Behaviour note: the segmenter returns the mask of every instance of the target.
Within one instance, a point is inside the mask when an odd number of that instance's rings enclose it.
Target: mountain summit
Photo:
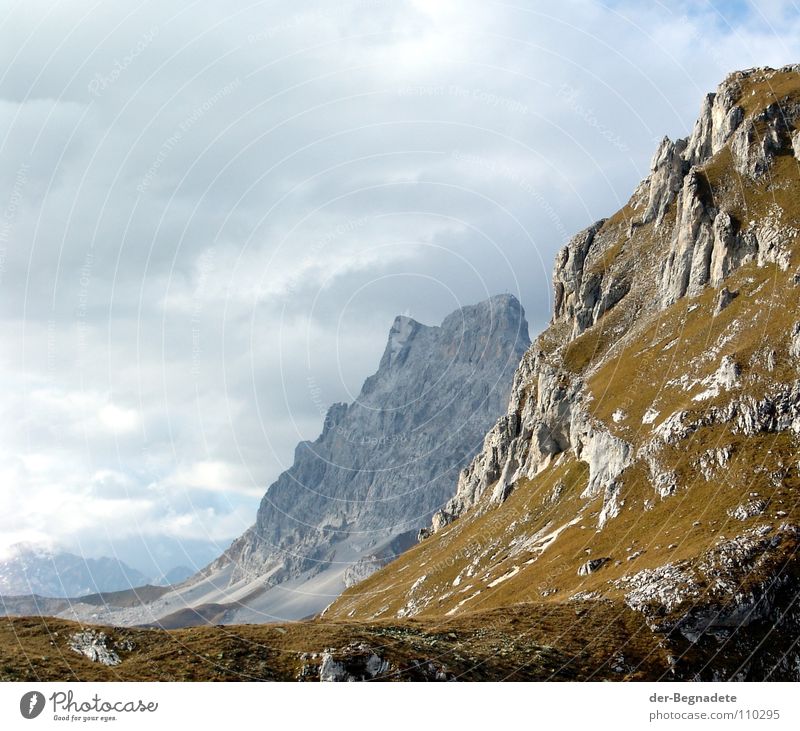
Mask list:
[[[147,584],[147,577],[118,559],[106,557],[86,558],[64,551],[56,550],[30,544],[18,544],[12,547],[9,556],[0,561],[0,596],[5,597],[28,595],[37,595],[45,597],[74,597],[103,592],[122,591]]]
[[[430,522],[432,515],[446,500],[459,473],[480,447],[486,429],[505,408],[516,364],[529,345],[528,328],[522,307],[513,295],[499,295],[476,305],[466,306],[449,315],[440,326],[427,326],[403,315],[394,320],[378,370],[367,379],[353,404],[336,403],[329,408],[321,435],[315,441],[298,444],[293,465],[267,490],[259,509],[256,524],[212,566],[211,572],[231,567],[231,582],[268,575],[272,584],[332,570],[347,584],[360,580],[415,541],[419,529]]]
[[[253,526],[207,569],[144,606],[107,607],[100,615],[96,607],[73,606],[63,616],[101,619],[120,624],[155,622],[171,627],[206,622],[259,622],[302,618],[321,611],[348,586],[362,580],[414,543],[418,533],[449,498],[458,475],[479,450],[485,433],[508,403],[513,373],[530,343],[524,310],[516,298],[506,293],[452,312],[439,326],[427,326],[403,315],[395,318],[377,371],[365,381],[358,397],[352,404],[336,403],[329,408],[319,438],[297,445],[293,465],[267,489]]]
[[[733,73],[704,102],[690,138],[660,143],[649,172],[624,208],[576,235],[556,258],[553,321],[526,352],[515,377],[508,411],[487,435],[483,449],[461,475],[453,499],[435,515],[426,540],[380,572],[348,591],[326,612],[326,618],[388,619],[457,617],[524,603],[535,616],[557,615],[570,604],[586,618],[614,608],[659,641],[663,677],[710,679],[798,679],[800,518],[798,453],[800,418],[800,66],[777,69],[762,68]],[[635,678],[637,665],[618,647],[618,656],[596,657]]]

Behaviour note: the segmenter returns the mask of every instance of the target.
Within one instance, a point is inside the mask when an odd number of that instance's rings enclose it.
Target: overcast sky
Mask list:
[[[210,1],[92,2],[77,0],[0,0],[0,550],[19,541],[51,541],[88,555],[113,553],[151,573],[153,563],[204,563],[251,524],[264,489],[291,461],[296,442],[317,436],[328,404],[352,400],[379,360],[392,319],[401,312],[433,325],[455,308],[507,290],[520,297],[535,335],[549,318],[552,257],[571,234],[620,207],[646,172],[659,138],[687,135],[705,94],[732,69],[800,62],[800,13],[794,3],[493,2],[485,0]]]

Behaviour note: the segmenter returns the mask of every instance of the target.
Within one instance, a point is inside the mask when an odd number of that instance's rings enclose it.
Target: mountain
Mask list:
[[[447,316],[440,326],[428,326],[401,315],[394,320],[378,370],[367,379],[353,404],[336,403],[328,410],[321,435],[314,442],[302,442],[296,447],[293,465],[269,487],[261,503],[255,524],[209,567],[143,608],[109,606],[99,614],[96,606],[73,605],[62,616],[123,624],[155,623],[172,627],[203,623],[258,622],[301,618],[320,612],[347,587],[363,579],[415,543],[418,533],[451,495],[457,476],[481,447],[484,434],[508,403],[513,373],[530,342],[523,308],[514,296],[504,294],[460,309]]]
[[[411,549],[346,590],[315,620],[224,632],[205,626],[172,633],[115,629],[89,639],[120,656],[112,672],[76,653],[61,652],[58,666],[19,660],[21,642],[31,658],[47,654],[52,622],[35,619],[0,623],[0,674],[4,678],[59,677],[148,679],[245,678],[313,680],[800,680],[800,462],[800,66],[735,72],[704,100],[699,117],[688,139],[661,141],[648,174],[622,209],[577,234],[555,259],[553,320],[526,351],[514,375],[509,404]],[[270,489],[254,530],[236,544],[207,581],[253,570],[249,557],[262,557],[276,574],[305,568],[273,559],[265,540],[291,551],[290,534],[316,560],[314,531],[288,527],[274,533]],[[225,604],[201,601],[214,595],[209,584],[172,597],[173,609],[189,596],[197,624],[253,616],[250,601],[292,585],[293,578],[268,590],[242,578]],[[326,517],[323,530],[352,548],[350,526],[370,524],[354,507]],[[83,628],[58,620],[60,649],[87,642]],[[326,444],[349,410],[335,411],[316,449]],[[443,438],[463,423],[455,419],[441,426]],[[153,651],[169,657],[162,667],[150,662]],[[189,647],[185,660],[163,649]],[[95,621],[117,620],[119,613],[100,613]],[[386,378],[396,350],[390,337]],[[174,623],[191,618],[175,610]],[[198,666],[198,657],[216,658]]]
[[[505,408],[514,369],[529,344],[528,330],[521,305],[512,295],[500,295],[477,305],[465,307],[449,315],[439,327],[426,326],[402,315],[395,319],[377,372],[366,380],[354,404],[335,403],[327,413],[322,434],[314,443],[304,442],[296,447],[294,464],[265,492],[254,527],[235,543],[218,564],[235,563],[234,576],[259,575],[279,567],[272,580],[294,577],[307,570],[317,571],[331,564],[346,543],[356,555],[407,534],[415,536],[452,492],[453,482],[480,446],[487,422],[491,423]]]
[[[85,558],[67,552],[57,551],[26,544],[21,544],[12,548],[11,556],[0,562],[0,596],[6,597],[36,595],[44,597],[73,597],[104,592],[120,591],[145,584],[147,580],[144,575],[117,559],[105,557],[97,558]]]
[[[177,566],[164,573],[164,574],[152,579],[151,584],[158,586],[168,586],[178,584],[183,582],[195,573],[191,568],[181,565],[182,566]]]
[[[663,677],[706,679],[799,679],[800,507],[800,184],[800,66],[734,72],[705,101],[689,138],[660,142],[648,175],[622,209],[577,234],[558,255],[553,276],[554,310],[550,326],[533,342],[515,374],[509,409],[486,436],[483,449],[460,476],[454,497],[434,517],[425,539],[395,562],[349,590],[325,612],[325,620],[395,621],[409,617],[430,623],[524,604],[534,616],[553,616],[572,605],[582,622],[609,610],[634,613],[663,649]],[[597,663],[616,663],[624,676],[637,670],[623,645],[598,655]]]

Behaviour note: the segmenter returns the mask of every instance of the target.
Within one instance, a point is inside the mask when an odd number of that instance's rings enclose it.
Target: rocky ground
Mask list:
[[[677,671],[667,646],[652,634],[633,611],[602,606],[598,609],[579,602],[567,607],[517,607],[439,622],[410,620],[369,623],[311,621],[281,625],[220,626],[175,630],[86,627],[62,620],[47,618],[21,618],[0,620],[0,681],[23,680],[281,680],[322,681],[378,680],[396,681],[673,679]]]

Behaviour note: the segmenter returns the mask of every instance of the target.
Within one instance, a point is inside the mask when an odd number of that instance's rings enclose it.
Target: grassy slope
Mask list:
[[[303,655],[363,642],[392,664],[387,680],[420,679],[416,663],[432,661],[459,680],[546,680],[659,678],[670,673],[666,652],[634,612],[604,607],[589,612],[583,605],[565,607],[519,607],[438,622],[411,620],[369,623],[308,621],[282,625],[255,625],[232,627],[208,627],[169,631],[137,629],[106,630],[115,641],[131,640],[134,649],[119,653],[123,661],[117,667],[105,667],[69,650],[68,638],[81,627],[65,620],[32,618],[0,620],[0,681],[66,680],[177,681],[296,680],[307,660]]]
[[[519,602],[561,603],[577,592],[598,591],[611,599],[621,598],[610,581],[639,570],[695,557],[714,546],[722,536],[733,537],[751,526],[800,521],[797,441],[790,433],[764,434],[749,438],[732,433],[727,425],[701,428],[676,447],[663,447],[658,461],[678,475],[678,494],[663,500],[655,495],[646,467],[639,461],[621,475],[623,511],[601,531],[595,531],[602,498],[587,503],[579,497],[588,479],[587,467],[565,454],[532,480],[519,483],[508,502],[477,517],[468,515],[411,550],[381,572],[346,592],[325,616],[366,618],[394,616],[406,604],[408,591],[416,584],[416,595],[439,597],[421,608],[421,617],[502,607]],[[797,361],[789,356],[789,333],[800,317],[800,290],[792,276],[798,265],[797,244],[789,270],[751,264],[741,267],[723,283],[740,294],[718,317],[711,317],[718,290],[708,287],[698,297],[684,298],[662,312],[652,307],[654,285],[669,242],[651,223],[628,232],[629,222],[641,214],[643,204],[633,200],[600,230],[601,247],[587,263],[587,269],[614,273],[637,272],[630,295],[586,332],[565,347],[565,323],[556,323],[541,335],[536,345],[555,362],[586,379],[590,413],[611,432],[639,447],[666,416],[684,408],[694,415],[731,400],[726,392],[699,402],[692,399],[706,388],[698,382],[714,373],[724,355],[731,355],[742,366],[742,390],[760,397],[772,383],[789,383],[798,377]],[[779,206],[782,223],[800,228],[800,178],[797,159],[780,154],[770,174],[757,184],[743,180],[732,169],[730,152],[725,147],[705,167],[716,205],[732,212],[744,227]],[[705,480],[696,465],[706,450],[729,446],[732,454],[729,464]],[[727,513],[755,493],[768,501],[767,512],[742,523]],[[548,533],[578,517],[578,522],[570,526],[540,555],[533,544],[521,552],[515,549],[528,536]],[[770,94],[755,79],[748,79],[744,89],[749,114]],[[800,98],[800,78],[782,74],[774,86],[780,97]],[[578,577],[577,568],[590,557],[610,557],[612,562],[594,575]],[[661,412],[652,425],[641,422],[648,408]],[[560,500],[551,503],[549,497],[557,484],[564,484]],[[461,572],[476,558],[478,562],[469,580]],[[766,365],[766,353],[775,350],[775,364],[771,372]],[[491,583],[511,572],[517,572],[492,588]],[[676,382],[684,373],[692,387]],[[673,204],[666,223],[675,221]]]

